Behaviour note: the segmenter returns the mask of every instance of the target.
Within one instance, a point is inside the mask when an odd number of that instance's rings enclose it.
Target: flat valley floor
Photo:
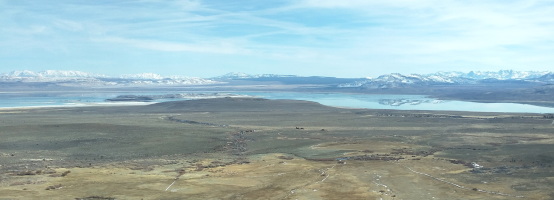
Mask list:
[[[70,107],[0,110],[0,199],[283,199],[554,199],[554,125],[551,115],[531,114],[405,111],[334,108],[303,101],[238,98],[223,98],[162,103],[145,106],[128,106]]]

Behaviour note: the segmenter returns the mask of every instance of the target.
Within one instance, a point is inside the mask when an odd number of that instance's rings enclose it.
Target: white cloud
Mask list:
[[[282,2],[268,1],[269,5],[280,5],[276,7],[261,5],[252,6],[245,2],[215,3],[205,0],[180,0],[160,1],[154,0],[122,1],[115,3],[103,3],[92,1],[50,3],[18,4],[0,0],[0,11],[2,30],[0,34],[0,43],[26,52],[47,47],[56,51],[62,49],[65,53],[115,51],[113,46],[122,47],[131,55],[136,51],[151,50],[152,60],[166,52],[176,52],[186,56],[190,53],[203,54],[216,60],[221,56],[240,56],[277,63],[299,64],[311,69],[321,66],[321,71],[334,72],[332,66],[349,67],[352,74],[364,66],[381,66],[387,70],[398,71],[416,66],[443,67],[468,64],[477,66],[494,65],[536,64],[553,63],[554,44],[554,5],[545,0],[516,0],[512,1],[452,0],[307,0],[291,1],[287,6]],[[242,65],[249,65],[249,60],[244,58]],[[301,14],[312,16],[312,21]],[[75,53],[74,57],[87,57]],[[324,21],[333,21],[333,23],[317,23]]]
[[[57,27],[64,30],[73,31],[82,31],[84,30],[84,26],[81,23],[69,20],[59,19],[58,20],[54,20],[52,23]]]
[[[361,18],[378,22],[373,26],[368,26],[362,31],[351,33],[353,51],[364,51],[384,55],[394,55],[417,62],[422,59],[409,58],[413,55],[428,57],[435,55],[449,55],[447,56],[434,56],[435,63],[450,60],[458,60],[466,62],[499,63],[478,55],[479,54],[493,56],[541,53],[545,52],[529,52],[545,43],[551,43],[554,36],[552,12],[554,8],[552,4],[545,1],[463,1],[439,0],[415,1],[381,1],[361,0],[343,1],[321,0],[305,0],[298,4],[298,7],[336,9],[349,9],[360,14]],[[506,56],[503,62],[509,62],[515,58]],[[474,56],[460,56],[455,54],[465,54]],[[433,61],[425,59],[428,65]],[[551,47],[547,51],[553,52]]]
[[[122,44],[130,46],[144,49],[160,51],[177,52],[190,52],[205,53],[228,54],[245,54],[249,52],[248,50],[240,48],[231,43],[224,42],[216,43],[190,44],[175,42],[171,42],[151,40],[146,40],[132,39],[113,37],[108,37],[106,38],[94,39],[94,41],[102,42],[106,42],[114,44]]]
[[[197,10],[203,8],[203,7],[200,1],[196,0],[176,0],[175,3],[176,5],[180,6],[182,10],[190,11],[193,10]]]

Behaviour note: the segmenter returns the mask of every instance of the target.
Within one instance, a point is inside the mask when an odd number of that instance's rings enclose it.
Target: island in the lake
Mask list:
[[[0,109],[0,199],[396,199],[554,199],[554,116],[547,114],[530,114],[348,109],[329,107],[308,101],[271,100],[252,98],[216,98],[210,99],[168,102],[139,106],[113,106]]]

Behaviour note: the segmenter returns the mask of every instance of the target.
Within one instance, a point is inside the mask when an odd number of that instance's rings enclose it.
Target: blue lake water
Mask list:
[[[554,108],[512,103],[482,103],[433,99],[420,95],[386,95],[364,94],[330,93],[306,93],[284,92],[233,92],[233,94],[245,95],[271,99],[288,99],[314,101],[329,106],[355,108],[384,109],[411,110],[438,110],[461,111],[490,112],[507,112],[530,113],[554,113]],[[119,95],[147,95],[176,94],[180,92],[160,92],[156,93],[150,92],[100,92],[96,93],[0,93],[0,107],[37,107],[60,106],[75,106],[98,103],[105,103],[106,99],[115,97]],[[184,99],[160,99],[156,102]]]
[[[262,97],[270,99],[291,99],[312,101],[331,106],[354,108],[385,109],[408,110],[437,110],[460,111],[491,112],[506,112],[529,113],[554,113],[554,108],[522,104],[508,103],[482,103],[461,101],[441,100],[434,99],[421,95],[396,95],[356,94],[334,93],[244,93],[250,95]]]

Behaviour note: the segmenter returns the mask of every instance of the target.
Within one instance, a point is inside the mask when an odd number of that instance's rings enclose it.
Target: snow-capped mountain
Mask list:
[[[554,72],[552,72],[547,74],[546,74],[538,78],[536,78],[537,81],[541,81],[546,82],[554,83]]]
[[[213,78],[216,79],[221,79],[226,80],[224,79],[231,80],[250,79],[265,78],[284,78],[297,77],[299,76],[291,75],[287,75],[267,74],[253,74],[255,75],[250,74],[233,72],[221,76],[215,77]]]
[[[14,71],[7,73],[1,74],[2,77],[34,77],[39,76],[39,74],[35,72],[27,70],[23,70],[19,71]]]
[[[36,73],[40,76],[47,77],[72,77],[76,78],[81,77],[107,77],[104,75],[100,74],[96,74],[79,71],[70,71],[50,70],[45,70],[47,71],[43,71]]]
[[[0,83],[29,83],[40,84],[44,83],[49,85],[75,87],[133,87],[199,85],[222,83],[234,84],[236,79],[243,85],[245,80],[258,82],[262,81],[281,84],[301,84],[318,85],[326,87],[346,87],[350,88],[354,87],[367,88],[406,88],[421,87],[443,85],[453,85],[506,82],[507,81],[517,81],[520,83],[554,83],[554,73],[550,72],[523,71],[503,70],[495,72],[479,71],[472,71],[467,73],[461,72],[439,72],[431,74],[410,74],[406,75],[397,73],[382,75],[375,78],[345,78],[310,76],[310,77],[287,75],[265,74],[251,75],[243,73],[231,73],[210,79],[181,76],[175,76],[165,77],[159,74],[153,73],[127,74],[116,77],[112,77],[100,74],[96,74],[79,71],[64,71],[50,70],[37,72],[26,70],[16,71],[0,74]]]
[[[5,82],[47,82],[78,81],[76,82],[93,81],[97,78],[101,78],[106,77],[105,75],[95,74],[85,72],[77,71],[65,71],[49,70],[37,72],[26,70],[20,71],[13,71],[8,73],[0,74],[0,81]]]
[[[158,74],[152,73],[141,73],[139,74],[125,74],[120,76],[120,78],[127,79],[144,79],[157,80],[164,79],[164,77]]]
[[[462,73],[462,77],[473,79],[481,80],[482,79],[486,79],[509,80],[509,79],[516,80],[522,80],[538,78],[544,75],[550,73],[547,71],[521,71],[505,70],[501,70],[496,72],[486,71],[470,71],[469,73],[463,74]]]
[[[353,87],[376,88],[393,88],[414,87],[418,87],[434,85],[474,84],[480,83],[486,81],[502,81],[513,80],[534,82],[539,81],[553,81],[547,77],[552,73],[547,72],[525,71],[502,70],[497,72],[492,72],[472,71],[467,73],[459,72],[439,72],[431,74],[427,74],[423,75],[419,74],[414,74],[404,75],[397,73],[382,75],[376,78],[369,78],[365,80],[341,84],[337,87]]]
[[[80,87],[117,87],[140,86],[167,86],[190,85],[201,85],[219,83],[216,81],[193,77],[176,76],[168,77],[164,77],[158,74],[151,73],[131,74],[127,74],[116,78],[100,74],[95,74],[78,71],[67,71],[49,70],[37,72],[26,70],[14,71],[7,73],[0,74],[0,82],[41,83],[45,83],[54,84],[59,86]]]
[[[317,85],[321,87],[334,87],[339,84],[356,81],[363,80],[362,78],[340,78],[334,77],[312,76],[303,76],[289,75],[267,74],[261,74],[253,75],[242,73],[229,73],[222,76],[216,77],[212,79],[226,82],[232,84],[237,82],[234,81],[244,81],[265,82],[269,82],[272,84],[298,85]]]
[[[394,74],[382,75],[376,78],[368,78],[368,79],[351,83],[340,84],[339,87],[355,87],[378,88],[395,88],[413,86],[427,86],[432,85],[447,84],[472,83],[473,80],[461,77],[453,77],[436,74],[428,75],[422,75],[416,74],[404,75],[397,73],[392,73]]]
[[[193,77],[189,77],[187,78],[181,78],[177,79],[169,78],[147,79],[138,79],[132,78],[134,79],[120,79],[116,81],[117,85],[122,86],[167,86],[190,85],[203,85],[221,83],[216,81],[205,79]],[[115,81],[110,81],[113,82]]]
[[[24,77],[35,78],[39,77],[46,78],[81,78],[102,77],[107,77],[104,75],[99,74],[95,74],[79,71],[69,71],[49,70],[37,72],[36,72],[28,70],[23,70],[19,71],[14,71],[7,73],[1,74],[0,76],[5,77],[19,77],[23,78]]]
[[[213,79],[222,81],[235,80],[273,81],[289,84],[334,84],[339,87],[384,88],[395,88],[418,87],[445,85],[454,85],[469,84],[490,83],[498,81],[512,81],[535,82],[540,82],[548,78],[538,79],[543,76],[545,76],[550,72],[501,70],[496,72],[486,71],[471,71],[466,73],[462,72],[440,72],[429,74],[410,74],[406,75],[397,73],[382,75],[376,78],[354,79],[349,79],[330,77],[306,77],[290,75],[261,74],[257,75],[253,75],[242,73],[230,73]]]
[[[251,78],[254,76],[244,73],[236,72],[232,72],[221,76],[215,77],[213,78],[220,79],[244,79]]]

